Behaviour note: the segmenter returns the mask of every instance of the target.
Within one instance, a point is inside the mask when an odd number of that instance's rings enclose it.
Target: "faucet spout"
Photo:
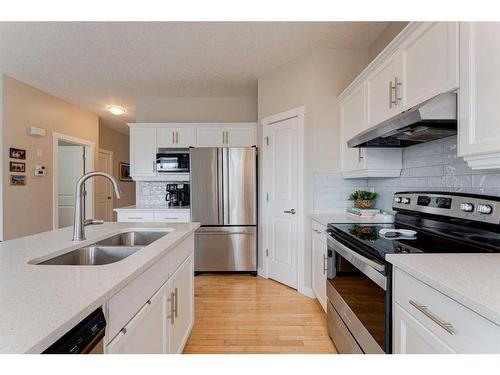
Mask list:
[[[79,178],[76,184],[75,193],[74,225],[73,226],[73,241],[77,242],[85,240],[85,222],[83,202],[83,186],[86,181],[90,178],[98,176],[107,178],[111,182],[117,199],[120,199],[122,191],[121,190],[117,180],[109,174],[104,172],[95,171],[85,174]]]

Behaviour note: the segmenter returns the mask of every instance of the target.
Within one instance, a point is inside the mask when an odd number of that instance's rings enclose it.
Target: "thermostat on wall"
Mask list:
[[[37,176],[45,176],[46,174],[46,170],[45,166],[41,165],[35,165],[34,170],[34,175]]]

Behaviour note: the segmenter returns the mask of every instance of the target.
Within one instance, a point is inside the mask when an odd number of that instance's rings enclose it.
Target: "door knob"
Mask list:
[[[292,210],[287,210],[283,212],[286,213],[293,214],[293,216],[296,212],[295,209],[290,209]]]

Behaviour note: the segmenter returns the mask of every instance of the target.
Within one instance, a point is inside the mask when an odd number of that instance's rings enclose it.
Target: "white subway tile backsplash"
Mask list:
[[[472,170],[462,158],[457,155],[457,140],[455,136],[406,148],[403,151],[403,169],[400,178],[345,179],[338,173],[315,173],[314,178],[314,212],[344,212],[346,207],[350,207],[353,203],[346,199],[353,190],[373,190],[380,194],[376,202],[377,207],[387,211],[391,210],[393,194],[399,191],[412,191],[419,190],[459,192],[500,196],[500,170]]]

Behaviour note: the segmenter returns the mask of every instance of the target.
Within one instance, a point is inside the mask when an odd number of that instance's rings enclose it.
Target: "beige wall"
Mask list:
[[[163,97],[161,98],[141,98],[137,100],[136,119],[137,122],[253,122],[257,120],[257,97]]]
[[[7,76],[3,77],[3,168],[5,172],[3,176],[3,195],[4,239],[10,239],[53,229],[52,228],[53,200],[52,133],[56,132],[83,139],[93,142],[98,146],[98,116]],[[25,149],[27,153],[26,166],[27,186],[10,186],[9,160],[9,147]],[[31,125],[47,129],[46,137],[37,138],[28,136],[27,131]],[[45,165],[47,169],[47,175],[43,177],[33,177],[33,169],[35,164]],[[37,156],[37,150],[41,151],[42,156]]]
[[[365,49],[327,49],[314,51],[275,69],[260,77],[258,81],[258,116],[259,122],[267,116],[300,106],[305,106],[306,113],[305,118],[304,193],[304,208],[307,214],[312,212],[313,196],[313,173],[319,171],[339,171],[339,149],[338,142],[339,126],[337,97],[342,91],[367,64],[369,52]],[[307,216],[302,224],[305,231],[304,278],[306,287],[311,285],[310,221]],[[259,143],[261,138],[262,130],[259,125]],[[262,261],[258,264],[262,268]],[[260,261],[264,258],[259,256]]]
[[[129,162],[129,136],[114,130],[106,126],[106,120],[99,118],[99,144],[100,148],[113,152],[113,175],[119,180],[119,162]],[[122,194],[121,199],[114,199],[114,208],[127,206],[135,204],[135,182],[129,182],[119,181],[119,184],[122,190]],[[114,214],[115,220],[116,218],[116,214]]]
[[[368,50],[369,57],[369,61],[371,61],[392,41],[400,32],[403,29],[408,25],[408,22],[390,22],[389,24],[375,41],[371,45]]]

